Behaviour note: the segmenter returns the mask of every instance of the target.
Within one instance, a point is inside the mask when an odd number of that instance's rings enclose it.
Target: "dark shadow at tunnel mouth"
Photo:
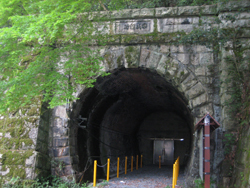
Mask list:
[[[87,163],[91,163],[96,159],[100,165],[106,164],[107,158],[111,158],[112,163],[111,166],[111,171],[115,172],[116,168],[116,162],[117,157],[121,157],[121,169],[124,169],[125,156],[131,157],[133,155],[135,159],[137,155],[144,155],[143,163],[148,165],[153,164],[154,142],[152,138],[165,139],[180,139],[184,138],[184,142],[174,141],[174,160],[180,155],[182,166],[186,166],[190,158],[190,153],[192,145],[193,119],[188,107],[188,101],[181,92],[163,77],[155,72],[148,69],[120,69],[114,71],[108,76],[98,78],[94,87],[85,91],[81,95],[75,106],[75,110],[72,114],[75,118],[79,116],[87,118],[86,129],[77,129],[76,138],[76,152],[79,157],[78,167],[80,171],[84,171]],[[90,167],[85,173],[85,179],[92,179],[92,170]],[[105,177],[105,168],[99,172],[99,177]]]

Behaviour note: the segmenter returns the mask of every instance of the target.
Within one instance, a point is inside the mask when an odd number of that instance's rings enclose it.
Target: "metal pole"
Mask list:
[[[205,153],[204,158],[205,168],[204,172],[205,178],[205,186],[203,187],[207,188],[210,188],[210,117],[211,116],[207,115],[204,120],[205,127],[204,130],[205,143],[204,146],[204,155]]]
[[[136,170],[138,170],[138,154],[136,157]]]
[[[127,174],[127,155],[125,158],[125,174]]]
[[[93,187],[97,186],[96,185],[96,181],[97,167],[97,160],[94,160],[94,166],[93,179]]]
[[[109,181],[109,177],[110,167],[110,159],[108,157],[107,164],[107,181]]]
[[[159,168],[161,168],[161,156],[159,156]]]
[[[133,172],[133,156],[131,156],[131,172]]]
[[[173,164],[173,177],[172,184],[172,188],[175,188],[175,164]]]
[[[140,167],[142,168],[142,163],[143,155],[141,155]]]
[[[117,178],[119,178],[119,166],[120,158],[118,156],[117,161]]]

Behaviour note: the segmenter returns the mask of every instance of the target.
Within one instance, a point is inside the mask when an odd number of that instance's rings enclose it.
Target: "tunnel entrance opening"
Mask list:
[[[90,167],[86,172],[87,166],[97,159],[99,164],[105,165],[108,157],[111,161],[110,173],[116,173],[116,159],[120,156],[120,170],[124,171],[125,156],[132,157],[130,156],[143,155],[143,165],[149,165],[154,164],[154,140],[158,139],[173,140],[174,149],[173,156],[174,161],[180,155],[180,165],[185,167],[189,161],[192,144],[193,120],[189,110],[187,107],[188,102],[182,94],[168,81],[163,77],[156,73],[148,69],[124,69],[112,71],[109,76],[103,77],[99,77],[94,87],[84,91],[80,96],[80,100],[76,102],[79,104],[75,108],[73,116],[87,118],[86,127],[77,129],[77,143],[76,151],[79,157],[79,171],[86,171],[83,179],[91,179],[93,174]],[[98,171],[100,177],[105,175],[105,169]],[[129,159],[128,165],[131,164]]]

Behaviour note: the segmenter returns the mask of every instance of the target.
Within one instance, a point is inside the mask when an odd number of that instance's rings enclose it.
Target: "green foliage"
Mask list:
[[[60,188],[69,188],[67,187],[76,188],[85,188],[88,186],[85,184],[79,184],[71,182],[66,182],[61,179],[62,178],[54,177],[50,177],[46,179],[36,180],[22,180],[21,178],[17,177],[13,177],[8,184],[3,185],[3,188],[47,188],[51,187]]]
[[[204,188],[204,183],[202,179],[196,179],[195,182],[195,188]]]
[[[224,148],[224,153],[225,155],[229,155],[230,154],[232,150],[232,147],[235,143],[235,139],[236,141],[235,135],[231,133],[227,133],[229,134],[225,134],[224,137],[223,141],[225,145]]]
[[[27,0],[23,1],[15,0],[4,0],[0,2],[0,58],[1,56],[0,65],[0,114],[15,110],[20,107],[33,103],[33,100],[38,96],[43,96],[43,101],[50,101],[50,108],[60,104],[65,104],[67,100],[73,100],[76,98],[72,95],[76,90],[76,84],[83,84],[90,88],[97,76],[101,74],[100,67],[101,58],[98,51],[90,47],[91,41],[100,39],[98,31],[93,34],[94,28],[93,23],[87,19],[89,14],[81,15],[81,20],[78,19],[81,12],[91,12],[95,2],[83,1],[47,0],[43,1],[37,0],[33,1]],[[105,38],[101,41],[105,42]]]

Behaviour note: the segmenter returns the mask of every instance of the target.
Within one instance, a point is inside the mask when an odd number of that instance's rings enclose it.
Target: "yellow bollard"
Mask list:
[[[159,168],[161,168],[161,156],[159,156]]]
[[[173,177],[172,184],[172,188],[175,188],[175,164],[173,164]]]
[[[110,159],[108,157],[107,164],[107,181],[109,181],[109,177],[110,167]]]
[[[133,156],[131,156],[131,172],[133,172]]]
[[[119,166],[120,158],[118,156],[117,161],[117,178],[119,178]]]
[[[127,155],[125,158],[125,174],[127,174]]]
[[[94,166],[93,179],[93,187],[97,186],[96,185],[96,181],[97,167],[97,160],[94,160]]]
[[[143,155],[141,155],[140,167],[142,168],[142,163]]]
[[[138,154],[136,157],[136,170],[138,170]]]

